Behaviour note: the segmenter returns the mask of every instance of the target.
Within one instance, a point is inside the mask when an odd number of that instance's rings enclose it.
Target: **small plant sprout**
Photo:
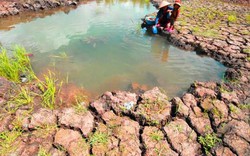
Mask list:
[[[76,96],[75,99],[75,103],[74,108],[77,113],[83,113],[83,114],[87,112],[87,108],[86,108],[84,100],[85,102],[86,98],[87,97],[81,96]]]
[[[49,154],[49,152],[47,150],[40,146],[39,148],[38,155],[39,156],[51,156],[51,154]]]
[[[243,49],[243,53],[250,54],[250,48],[245,48],[247,49]]]
[[[231,23],[235,23],[237,21],[237,17],[234,15],[229,15],[228,18],[228,22]]]
[[[15,103],[23,105],[27,105],[33,102],[33,98],[31,94],[32,94],[28,88],[22,88],[21,87],[20,92],[17,96],[14,101]]]
[[[219,108],[214,107],[212,110],[213,115],[214,115],[219,118],[222,119],[223,118],[223,114],[217,109]]]
[[[229,107],[230,112],[233,113],[237,113],[238,110],[237,107],[232,104],[230,104]]]
[[[165,155],[165,154],[168,149],[165,148],[167,147],[161,147],[159,148],[155,148],[154,151],[156,152],[157,156],[160,156]]]
[[[20,76],[23,74],[25,74],[27,79],[30,80],[36,78],[31,66],[29,57],[28,57],[25,49],[21,47],[17,46],[14,48],[13,57],[9,57],[7,54],[7,53],[6,49],[0,49],[0,76],[4,77],[12,81],[17,82],[21,82],[20,80]]]
[[[45,82],[40,82],[39,86],[40,90],[44,91],[43,92],[42,97],[42,106],[46,108],[54,109],[55,107],[55,102],[56,86],[56,81],[57,81],[53,76],[55,75],[53,74],[49,71],[49,74],[47,75],[45,75]]]
[[[12,97],[7,103],[7,111],[11,113],[14,113],[18,108],[22,106],[27,105],[33,104],[33,98],[32,94],[28,88],[20,87],[20,89],[18,95]]]
[[[213,147],[218,143],[221,142],[221,139],[217,137],[214,133],[210,134],[206,134],[203,138],[203,136],[198,137],[198,140],[200,144],[202,144],[205,150],[206,154],[208,154]]]
[[[35,136],[41,138],[45,138],[52,134],[56,131],[57,131],[58,127],[56,124],[49,125],[47,124],[45,125],[43,125],[39,127],[35,127],[35,130],[37,131],[34,132]]]
[[[22,131],[18,129],[14,129],[11,131],[4,131],[0,133],[0,154],[1,156],[4,155],[9,155],[9,154],[17,149],[19,142],[16,142],[18,137],[21,136],[22,132]]]
[[[250,110],[250,103],[246,104],[240,104],[239,107],[240,109],[245,110]]]
[[[68,150],[64,149],[66,148],[61,145],[57,144],[53,144],[57,150],[58,149],[60,151],[66,152]]]
[[[160,131],[157,131],[153,132],[150,134],[150,138],[155,141],[160,142],[158,141],[163,140],[163,135]]]
[[[183,132],[184,129],[183,126],[179,125],[176,125],[176,128],[178,132]]]
[[[101,132],[97,132],[99,131],[95,132],[90,138],[90,142],[89,140],[90,145],[103,144],[107,144],[108,140],[108,134]]]
[[[248,24],[250,24],[250,14],[247,14],[245,17]]]

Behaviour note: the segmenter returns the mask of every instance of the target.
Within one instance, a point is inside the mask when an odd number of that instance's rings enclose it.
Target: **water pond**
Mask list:
[[[226,69],[222,64],[208,57],[200,56],[194,52],[188,51],[184,51],[173,46],[162,37],[157,35],[152,35],[142,32],[140,28],[141,19],[144,15],[157,11],[152,5],[143,1],[133,0],[105,0],[103,1],[92,1],[79,6],[75,9],[60,9],[56,11],[44,11],[37,13],[25,13],[19,16],[1,19],[0,24],[0,41],[2,45],[9,48],[16,44],[22,45],[34,54],[32,58],[32,64],[36,73],[39,74],[46,69],[55,68],[66,78],[68,74],[69,81],[83,87],[94,95],[99,95],[108,90],[128,90],[131,83],[138,83],[149,87],[158,86],[164,89],[170,97],[182,94],[194,80],[205,81],[220,81]]]

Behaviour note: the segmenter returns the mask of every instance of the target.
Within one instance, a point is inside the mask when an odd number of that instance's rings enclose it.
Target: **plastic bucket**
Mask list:
[[[153,26],[152,28],[152,32],[155,34],[159,33],[158,32],[158,30],[156,26]]]
[[[154,25],[155,23],[155,17],[153,16],[149,16],[145,18],[146,23],[149,25]]]

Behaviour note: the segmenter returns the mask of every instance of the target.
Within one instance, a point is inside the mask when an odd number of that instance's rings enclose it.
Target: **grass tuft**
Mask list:
[[[161,132],[160,131],[156,131],[152,133],[151,132],[150,137],[151,139],[158,142],[161,140],[163,140],[163,136]]]
[[[107,144],[108,142],[108,134],[102,132],[98,132],[98,131],[94,133],[90,138],[90,143],[89,141],[90,145],[103,144]]]
[[[0,76],[7,78],[9,80],[16,82],[20,82],[20,76],[23,74],[27,75],[28,80],[32,80],[32,79],[36,78],[31,66],[29,56],[28,58],[26,50],[22,47],[17,46],[14,48],[13,57],[9,57],[7,54],[7,53],[6,49],[1,48],[0,53]]]
[[[218,143],[221,142],[221,139],[217,137],[214,133],[210,134],[206,134],[203,138],[203,136],[200,136],[198,139],[199,143],[202,144],[205,150],[206,154],[208,154],[211,149]]]
[[[86,113],[88,109],[86,108],[84,100],[85,101],[86,101],[86,97],[82,96],[76,96],[75,99],[75,103],[74,108],[76,112],[76,113],[81,114],[82,114]]]
[[[52,134],[56,131],[58,130],[58,126],[55,124],[50,125],[46,124],[38,127],[35,127],[35,131],[36,130],[34,133],[36,137],[42,138],[46,138]]]
[[[47,150],[40,146],[39,148],[38,155],[39,156],[51,156],[51,154],[49,154],[49,152]]]
[[[245,110],[250,110],[250,103],[246,104],[240,104],[239,107],[240,109]]]
[[[250,14],[248,14],[244,17],[246,18],[246,21],[249,25],[250,23]]]
[[[236,106],[232,104],[229,104],[229,109],[231,113],[238,113],[238,110]]]
[[[234,15],[229,15],[228,18],[228,22],[231,23],[235,23],[237,21],[237,17]]]
[[[16,144],[14,145],[15,142],[20,135],[21,137],[22,131],[19,129],[14,129],[11,131],[4,131],[0,133],[0,155],[7,155],[12,154],[10,153],[16,150],[18,146]]]
[[[58,81],[54,78],[54,74],[52,74],[49,70],[49,74],[44,76],[45,77],[45,81],[44,82],[40,82],[38,86],[41,91],[43,91],[43,93],[41,97],[42,97],[42,106],[46,108],[53,109],[55,108],[55,102],[56,86],[56,81]]]
[[[32,104],[33,102],[33,98],[32,94],[28,88],[26,88],[20,87],[20,89],[18,95],[12,97],[7,103],[7,111],[11,113],[13,113],[19,108],[22,106]]]

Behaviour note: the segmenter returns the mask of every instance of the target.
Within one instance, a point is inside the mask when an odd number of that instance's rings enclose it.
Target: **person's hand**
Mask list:
[[[165,26],[164,31],[169,31],[171,29],[166,27]]]

